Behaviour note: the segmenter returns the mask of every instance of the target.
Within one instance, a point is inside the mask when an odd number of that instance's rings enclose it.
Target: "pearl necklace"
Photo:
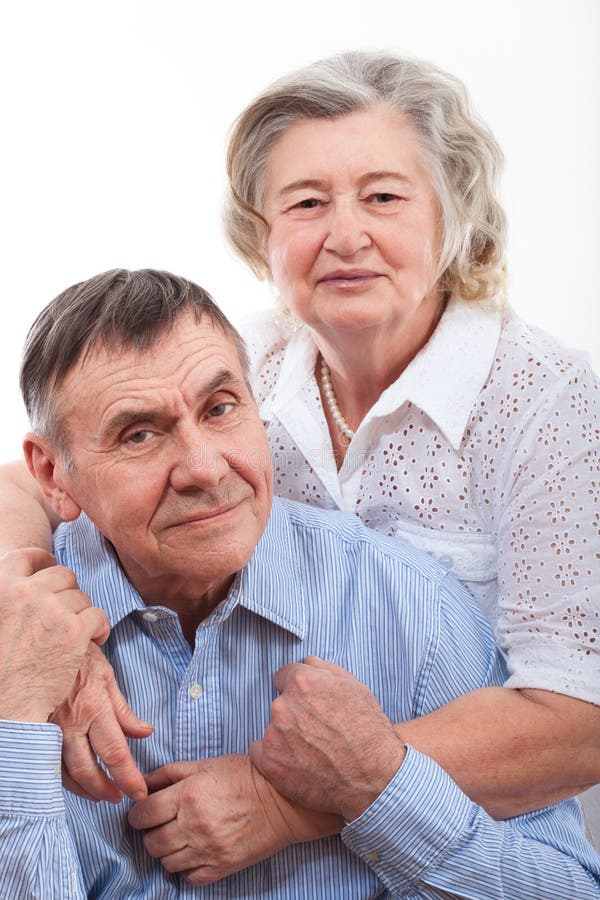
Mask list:
[[[354,437],[355,433],[347,423],[341,413],[335,397],[331,380],[329,367],[323,358],[320,367],[322,386],[324,395],[332,417],[339,429],[342,435],[350,440]]]

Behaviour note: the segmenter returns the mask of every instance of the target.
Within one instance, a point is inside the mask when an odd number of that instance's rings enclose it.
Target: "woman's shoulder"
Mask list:
[[[550,435],[552,446],[569,444],[572,449],[579,445],[580,438],[586,444],[595,437],[600,419],[600,382],[585,353],[566,347],[557,339],[543,330],[524,321],[508,308],[504,315],[500,334],[488,375],[471,410],[469,431],[479,437],[482,451],[495,443],[504,444],[515,454],[515,440],[539,448],[540,435]]]
[[[238,327],[247,347],[250,366],[250,376],[257,401],[261,401],[273,388],[277,380],[287,346],[298,328],[291,316],[276,308],[270,308],[248,314],[239,322]]]
[[[294,324],[290,316],[276,308],[268,308],[246,314],[238,323],[238,329],[247,346],[252,368],[254,370],[262,364],[266,357],[284,348],[294,333]]]
[[[567,384],[584,376],[597,385],[599,380],[592,369],[589,357],[584,351],[568,347],[555,337],[541,328],[522,319],[511,307],[507,306],[504,311],[501,331],[498,343],[494,369],[506,378],[519,379],[525,376],[540,387]]]

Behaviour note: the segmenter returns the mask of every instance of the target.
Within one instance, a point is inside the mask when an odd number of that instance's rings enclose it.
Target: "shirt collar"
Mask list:
[[[275,497],[267,526],[248,564],[240,573],[239,604],[302,638],[306,631],[306,601],[302,578],[300,574],[298,553],[295,547],[293,530],[284,500]]]
[[[382,394],[361,425],[360,432],[375,418],[382,418],[394,412],[405,402],[412,402],[430,417],[455,449],[459,448],[475,401],[486,380],[492,365],[501,329],[504,304],[501,298],[478,301],[466,301],[454,294],[450,299],[439,323],[431,338],[396,381]],[[308,328],[303,326],[294,333],[286,347],[279,378],[273,390],[260,407],[264,420],[269,420],[273,414],[286,416],[302,388],[314,375],[317,350]]]
[[[274,412],[278,416],[288,410],[295,397],[300,393],[305,385],[313,378],[318,352],[316,345],[313,340],[310,331],[306,326],[300,325],[293,332],[286,346],[279,375],[271,393],[265,398],[260,408],[260,413],[264,420],[269,420]]]
[[[406,401],[411,402],[428,415],[456,450],[459,448],[476,399],[487,379],[493,362],[501,330],[504,304],[501,298],[478,301],[467,301],[455,295],[451,297],[444,313],[433,335],[397,380],[381,396],[370,412],[369,417],[380,417],[390,414]]]
[[[304,592],[297,565],[297,553],[293,553],[293,535],[292,528],[284,503],[275,498],[267,526],[250,561],[235,580],[227,598],[223,601],[228,613],[238,604],[303,638],[306,630],[306,612],[304,604]],[[133,612],[147,609],[140,596],[128,580],[111,545],[86,515],[82,512],[76,521],[62,524],[56,532],[55,547],[65,546],[66,556],[61,563],[74,566],[80,587],[91,599],[93,604],[105,610],[112,628]]]
[[[124,573],[113,548],[83,511],[76,520],[60,525],[56,532],[54,542],[56,552],[62,543],[66,552],[63,564],[74,567],[80,588],[89,596],[95,606],[102,608],[106,613],[112,629],[133,611],[146,609],[143,601]]]

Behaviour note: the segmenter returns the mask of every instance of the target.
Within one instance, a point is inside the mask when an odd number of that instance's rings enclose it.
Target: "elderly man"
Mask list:
[[[355,519],[273,499],[269,447],[246,380],[244,347],[231,326],[200,287],[165,273],[116,270],[73,287],[54,300],[33,325],[25,351],[21,382],[34,430],[25,441],[26,458],[48,501],[65,522],[56,533],[55,552],[60,568],[41,570],[22,588],[29,570],[18,552],[5,559],[2,598],[3,697],[0,707],[0,850],[3,896],[358,898],[375,896],[577,898],[600,897],[600,861],[585,841],[575,801],[499,823],[469,800],[434,761],[401,742],[391,722],[431,712],[464,691],[503,681],[503,666],[488,628],[462,588],[431,560],[367,530]],[[156,726],[152,735],[133,747],[135,762],[147,775],[150,797],[107,806],[62,791],[60,780],[60,731],[47,718],[71,692],[88,640],[105,640],[104,610],[112,628],[104,649],[129,704]],[[236,874],[236,859],[224,860],[222,834],[231,848],[252,830],[264,833],[268,847],[286,824],[286,846],[266,860],[257,851]],[[318,822],[323,839],[302,843]]]

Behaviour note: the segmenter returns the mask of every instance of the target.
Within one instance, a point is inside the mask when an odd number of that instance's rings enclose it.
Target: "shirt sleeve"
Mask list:
[[[563,900],[567,897],[600,898],[600,857],[587,842],[578,803],[572,800],[506,821],[496,821],[468,798],[437,762],[409,747],[404,762],[388,786],[363,814],[344,828],[342,838],[348,847],[368,863],[392,894],[406,897],[444,898],[455,897],[465,900],[504,900],[508,897],[526,897],[532,900]],[[449,577],[441,585],[439,630],[422,665],[417,693],[416,714],[422,714],[478,687],[502,683],[503,662],[486,622],[475,608],[468,609],[469,601],[463,589]]]
[[[33,897],[45,900],[66,897],[76,900],[85,898],[77,854],[67,824],[61,777],[62,734],[56,725],[0,721],[0,862],[2,897]]]
[[[502,822],[493,820],[463,793],[444,770],[428,757],[409,747],[402,765],[394,778],[373,804],[357,819],[347,825],[342,832],[344,843],[370,866],[392,894],[407,897],[440,898],[457,897],[463,900],[504,900],[508,897],[526,897],[532,900],[562,900],[569,897],[587,900],[600,898],[600,869],[598,857],[583,837],[577,803],[572,801]]]

